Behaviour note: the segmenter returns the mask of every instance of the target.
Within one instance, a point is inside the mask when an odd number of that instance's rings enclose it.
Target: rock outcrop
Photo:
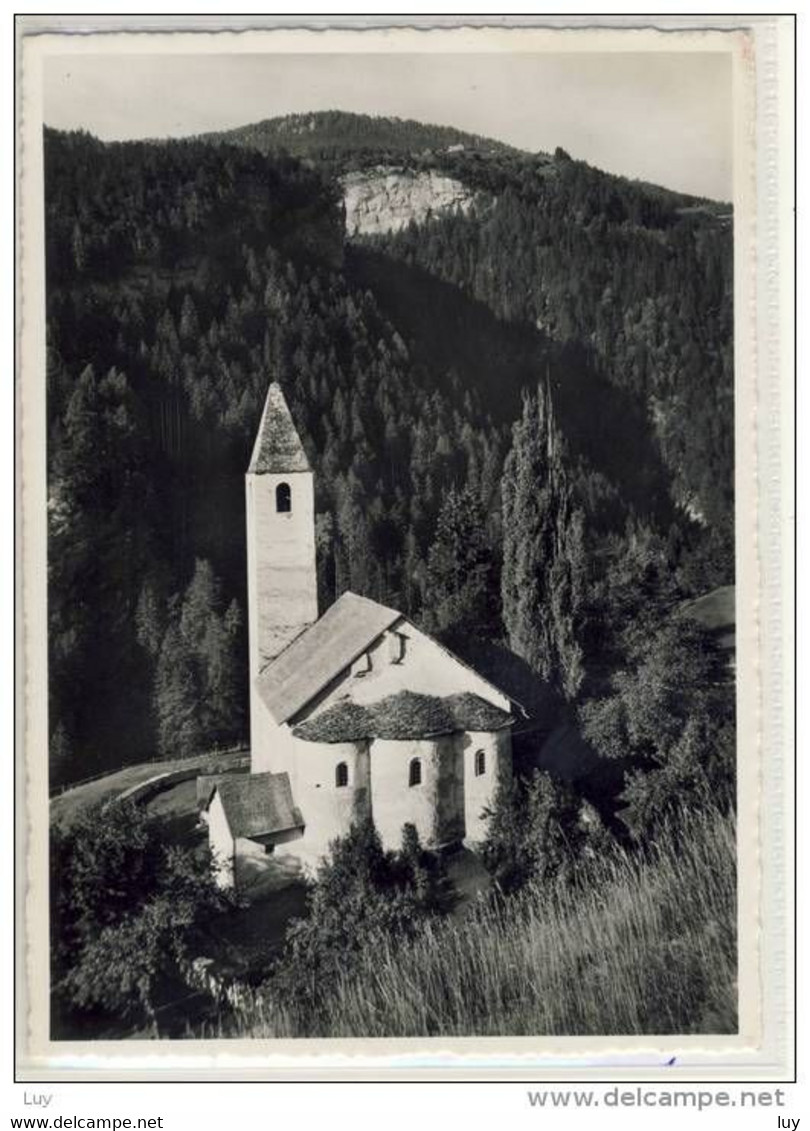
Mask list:
[[[349,236],[399,231],[412,220],[420,224],[430,215],[458,208],[467,211],[473,199],[473,193],[459,182],[434,171],[414,171],[400,168],[377,167],[369,170],[348,173],[342,177],[346,215],[346,231]]]

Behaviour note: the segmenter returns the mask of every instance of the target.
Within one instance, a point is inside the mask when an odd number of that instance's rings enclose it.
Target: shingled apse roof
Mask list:
[[[304,827],[304,822],[300,812],[294,804],[288,773],[233,774],[222,778],[216,785],[232,836],[249,838],[265,836]]]
[[[273,382],[269,387],[260,424],[248,470],[249,474],[305,472],[311,470],[308,460],[279,383]]]
[[[397,740],[427,738],[463,731],[491,731],[503,728],[513,721],[508,713],[471,692],[440,697],[401,691],[371,705],[360,705],[349,700],[336,703],[321,714],[298,725],[293,730],[295,737],[314,742],[353,742],[376,738]]]
[[[276,722],[280,724],[290,719],[333,679],[362,653],[387,629],[402,618],[400,612],[347,591],[324,614],[261,672],[257,680],[260,695]]]

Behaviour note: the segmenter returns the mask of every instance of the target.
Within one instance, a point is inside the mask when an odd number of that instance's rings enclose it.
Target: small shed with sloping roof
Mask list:
[[[212,784],[206,783],[208,798],[205,807],[207,813],[210,848],[216,863],[219,882],[224,887],[239,886],[248,873],[255,871],[255,860],[272,854],[276,846],[299,838],[304,830],[304,819],[294,802],[288,773],[267,773],[224,776]]]

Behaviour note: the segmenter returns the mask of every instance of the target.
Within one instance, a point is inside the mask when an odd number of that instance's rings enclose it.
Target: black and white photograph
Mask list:
[[[742,717],[756,697],[740,696],[740,448],[735,316],[739,94],[746,44],[721,32],[641,46],[545,40],[539,50],[506,39],[461,51],[431,39],[423,48],[261,45],[150,50],[148,35],[112,51],[95,44],[42,56],[43,436],[47,681],[42,696],[44,748],[28,751],[47,778],[47,1040],[62,1043],[500,1038],[686,1039],[741,1037],[739,793]]]

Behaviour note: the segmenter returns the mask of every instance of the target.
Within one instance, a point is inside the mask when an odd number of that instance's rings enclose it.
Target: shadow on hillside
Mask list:
[[[673,513],[668,487],[669,475],[661,460],[644,405],[607,380],[586,348],[573,343],[557,343],[529,325],[500,321],[487,306],[419,267],[411,266],[363,246],[348,245],[344,270],[354,285],[371,290],[383,311],[407,341],[413,360],[443,373],[456,372],[462,384],[477,389],[484,409],[496,423],[512,423],[520,413],[522,391],[534,388],[548,376],[557,417],[574,459],[581,458],[612,480],[637,512],[668,523]]]

